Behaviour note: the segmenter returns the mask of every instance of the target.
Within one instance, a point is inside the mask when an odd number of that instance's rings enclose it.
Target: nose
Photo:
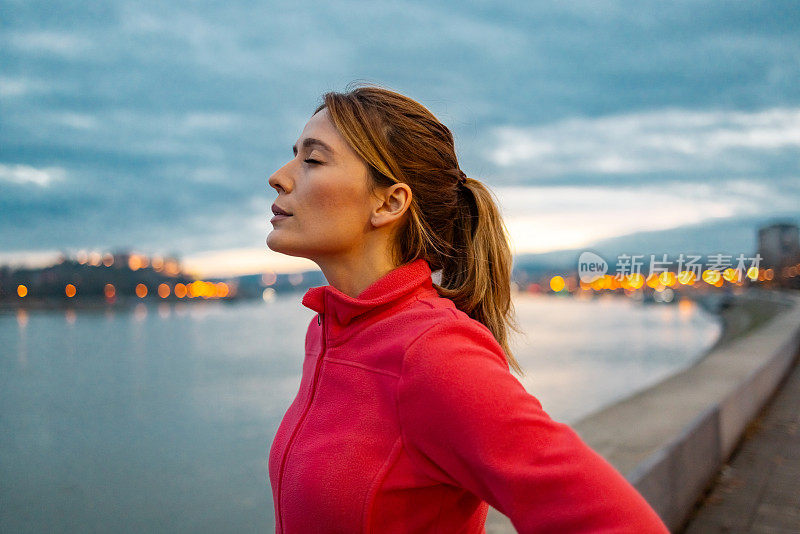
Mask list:
[[[268,185],[280,193],[282,192],[287,193],[291,190],[291,185],[292,181],[287,168],[291,162],[289,162],[280,168],[271,175],[268,180]]]

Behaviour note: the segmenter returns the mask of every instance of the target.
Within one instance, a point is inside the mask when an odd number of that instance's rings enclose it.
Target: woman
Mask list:
[[[309,258],[318,264],[330,285],[308,289],[301,302],[317,313],[307,328],[301,385],[275,436],[268,459],[278,533],[361,532],[392,533],[427,532],[483,532],[489,504],[508,516],[519,532],[666,532],[664,525],[636,490],[567,426],[552,420],[509,370],[521,371],[509,348],[507,330],[515,326],[510,291],[511,255],[504,226],[491,193],[478,181],[467,177],[459,168],[452,133],[418,102],[378,86],[360,86],[347,93],[327,93],[293,148],[294,157],[270,177],[269,184],[278,191],[267,247],[284,254]],[[440,270],[440,284],[433,283],[431,272]]]

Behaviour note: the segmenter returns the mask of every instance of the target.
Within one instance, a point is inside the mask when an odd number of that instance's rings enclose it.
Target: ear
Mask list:
[[[411,203],[412,195],[410,187],[404,183],[397,183],[385,188],[382,193],[378,193],[377,207],[373,211],[371,217],[371,222],[373,226],[378,227],[390,224],[401,219],[408,209]]]

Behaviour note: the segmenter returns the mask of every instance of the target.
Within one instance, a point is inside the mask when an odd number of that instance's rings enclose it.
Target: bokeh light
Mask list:
[[[160,283],[157,290],[158,291],[158,295],[162,298],[166,298],[170,295],[171,291],[169,286],[165,283]]]
[[[550,280],[550,286],[551,290],[555,292],[559,292],[563,290],[565,286],[565,282],[563,276],[555,275]]]
[[[144,298],[148,293],[148,289],[147,288],[143,283],[138,283],[135,289],[135,291],[136,295],[140,298]]]

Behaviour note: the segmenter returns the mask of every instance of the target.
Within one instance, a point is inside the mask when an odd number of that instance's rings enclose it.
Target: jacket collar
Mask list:
[[[430,266],[424,258],[419,258],[410,262],[397,267],[384,275],[365,289],[356,297],[349,296],[330,285],[313,287],[307,290],[302,300],[303,305],[321,314],[333,315],[339,324],[346,325],[355,317],[377,307],[392,303],[411,293],[421,286],[432,286]]]

